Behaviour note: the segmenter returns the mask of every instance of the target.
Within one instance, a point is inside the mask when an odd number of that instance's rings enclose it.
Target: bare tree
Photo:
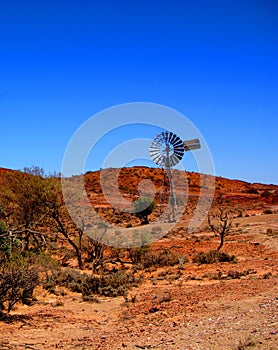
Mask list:
[[[63,235],[66,240],[73,248],[77,258],[78,264],[79,269],[83,269],[82,251],[80,245],[75,243],[75,242],[71,236],[71,232],[67,226],[68,224],[63,219],[64,217],[60,210],[57,208],[51,212],[51,216],[56,224],[56,229]]]
[[[93,272],[95,272],[99,266],[103,265],[104,253],[105,246],[101,241],[92,239],[93,238],[88,237],[87,250],[87,261],[93,263],[93,267],[92,268]]]
[[[48,219],[49,224],[52,230],[54,229],[63,236],[66,241],[70,244],[74,251],[78,262],[78,266],[81,270],[83,268],[82,251],[82,246],[83,230],[75,226],[71,219],[64,202],[62,193],[61,188],[60,179],[53,177],[48,177],[45,182],[45,195],[43,201],[47,213]],[[77,242],[75,241],[75,237],[79,238]]]
[[[216,201],[215,206],[215,208],[211,211],[213,212],[208,215],[208,224],[210,228],[214,233],[220,237],[220,243],[217,249],[219,251],[222,247],[224,243],[225,237],[229,234],[233,220],[233,215],[232,211],[224,201],[223,197],[219,196]]]
[[[94,273],[100,266],[109,261],[104,261],[104,253],[106,245],[103,243],[108,227],[105,223],[102,223],[98,225],[97,229],[92,236],[93,237],[87,236],[87,261],[94,263],[92,268]]]

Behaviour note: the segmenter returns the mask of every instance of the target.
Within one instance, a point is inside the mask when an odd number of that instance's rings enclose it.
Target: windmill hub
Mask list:
[[[159,134],[155,137],[150,147],[150,154],[154,162],[159,165],[163,167],[171,167],[179,163],[183,156],[184,152],[184,148],[182,140],[178,136],[172,132],[165,131]]]
[[[169,146],[171,145],[167,145],[165,150],[166,154],[167,156],[167,154],[170,155],[170,151],[172,155],[173,151],[173,147],[171,144],[172,147]]]

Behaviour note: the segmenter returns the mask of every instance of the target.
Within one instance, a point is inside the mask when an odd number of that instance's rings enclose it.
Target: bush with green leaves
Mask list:
[[[140,220],[142,225],[147,224],[149,224],[149,220],[148,216],[155,210],[156,206],[156,204],[154,200],[147,197],[141,197],[136,201],[134,203],[134,210],[136,215]]]

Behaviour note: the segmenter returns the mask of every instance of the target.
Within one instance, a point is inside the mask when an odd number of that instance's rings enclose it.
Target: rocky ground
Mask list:
[[[232,234],[228,237],[223,250],[228,253],[236,255],[238,263],[227,263],[204,265],[199,265],[191,263],[191,255],[217,247],[218,239],[204,234],[192,237],[165,239],[157,244],[179,248],[190,260],[181,267],[177,266],[146,271],[145,283],[131,290],[126,298],[98,298],[98,302],[92,303],[84,302],[80,294],[64,290],[64,295],[53,295],[40,288],[35,291],[38,302],[31,306],[18,306],[11,312],[11,318],[1,321],[0,349],[105,349],[109,350],[124,349],[181,349],[185,350],[210,349],[278,349],[278,267],[277,237],[278,227],[278,214],[270,214],[238,218]]]

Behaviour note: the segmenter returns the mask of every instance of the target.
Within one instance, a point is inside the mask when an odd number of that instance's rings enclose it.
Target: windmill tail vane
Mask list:
[[[201,148],[200,141],[199,139],[191,139],[193,140],[188,140],[183,142],[184,150],[187,151],[198,149],[200,149]]]

